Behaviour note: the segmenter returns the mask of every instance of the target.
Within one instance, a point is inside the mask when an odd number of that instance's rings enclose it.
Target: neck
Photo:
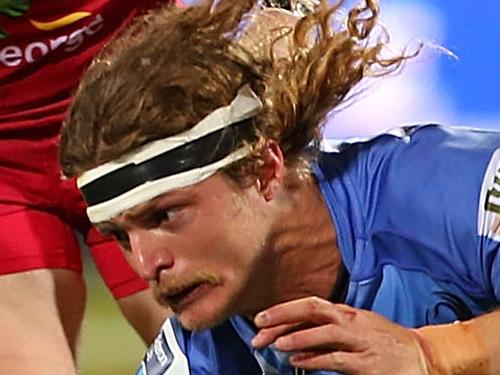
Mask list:
[[[256,281],[261,294],[258,298],[263,308],[286,301],[311,296],[316,296],[327,299],[331,296],[339,275],[341,266],[341,259],[338,247],[335,227],[317,184],[312,181],[300,185],[295,189],[288,190],[284,193],[274,229],[269,239],[265,259],[262,260],[264,266],[260,268],[266,271],[264,275],[259,275],[260,280]]]

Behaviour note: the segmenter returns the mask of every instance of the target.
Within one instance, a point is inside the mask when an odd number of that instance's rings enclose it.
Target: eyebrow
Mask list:
[[[181,191],[177,190],[166,192],[161,195],[141,204],[141,208],[134,207],[121,214],[128,219],[135,220],[143,218],[146,214],[157,207],[159,202],[164,200],[168,202],[175,199],[178,199],[178,195],[181,194]],[[186,187],[188,190],[182,189],[182,194],[185,196],[189,193],[189,187]]]
[[[95,226],[99,231],[105,235],[111,235],[113,231],[118,230],[123,230],[120,226],[110,221],[108,221],[104,222],[95,224]]]
[[[159,199],[159,197],[157,197],[140,205],[140,208],[136,207],[134,207],[122,213],[120,216],[125,218],[128,220],[135,220],[140,219],[140,218],[145,216],[153,207],[155,207]]]

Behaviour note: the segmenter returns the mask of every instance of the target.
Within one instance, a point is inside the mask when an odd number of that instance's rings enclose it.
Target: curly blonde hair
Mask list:
[[[387,41],[372,35],[378,19],[379,9],[375,0],[368,0],[350,11],[345,22],[338,21],[343,1],[331,7],[323,0],[315,12],[299,19],[293,27],[285,26],[268,27],[261,35],[260,52],[255,51],[256,44],[243,43],[246,28],[251,27],[253,17],[259,12],[256,0],[205,0],[199,5],[183,8],[164,6],[140,18],[126,31],[104,49],[87,71],[79,87],[62,130],[60,160],[65,175],[74,176],[135,149],[148,142],[173,135],[190,128],[215,109],[228,104],[243,85],[249,84],[264,102],[263,112],[248,121],[254,132],[246,142],[252,145],[253,154],[228,168],[227,173],[237,180],[255,174],[261,164],[260,153],[267,140],[275,140],[282,149],[289,170],[298,175],[307,170],[308,146],[319,141],[322,127],[328,113],[337,107],[364,77],[376,75],[382,76],[394,72],[411,56],[400,54],[392,58],[382,57]],[[275,54],[273,49],[281,38],[286,38],[287,53]]]

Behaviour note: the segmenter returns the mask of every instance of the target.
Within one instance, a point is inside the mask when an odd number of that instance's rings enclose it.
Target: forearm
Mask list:
[[[465,322],[445,325],[428,326],[413,330],[425,356],[429,375],[491,375],[500,374],[500,310]]]

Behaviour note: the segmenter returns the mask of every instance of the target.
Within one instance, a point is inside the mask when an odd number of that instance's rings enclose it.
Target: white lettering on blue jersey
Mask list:
[[[177,340],[171,321],[168,319],[163,326],[161,334],[155,339],[155,341],[146,354],[142,364],[136,375],[190,375],[188,360],[186,356],[182,351]]]
[[[478,211],[478,234],[484,236],[491,238],[496,241],[500,241],[500,149],[497,149],[492,156],[485,173],[481,189]]]

